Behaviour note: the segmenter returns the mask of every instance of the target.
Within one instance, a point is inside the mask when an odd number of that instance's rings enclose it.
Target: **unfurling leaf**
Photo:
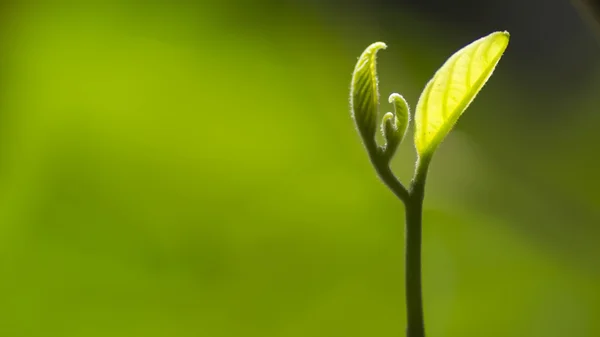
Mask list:
[[[379,100],[377,72],[376,71],[376,55],[379,50],[387,48],[385,44],[380,41],[369,46],[360,57],[356,65],[353,75],[351,85],[351,102],[352,116],[365,145],[369,147],[375,145],[375,134],[376,130]]]
[[[415,135],[415,143],[419,155],[431,155],[436,148],[452,128],[460,116],[466,109],[489,78],[500,59],[508,44],[509,40],[509,32],[495,32],[474,42],[463,48],[450,57],[436,73],[426,86],[418,102],[415,113],[416,130]]]
[[[382,124],[382,131],[385,141],[386,139],[385,152],[389,160],[393,156],[398,146],[402,141],[407,131],[410,119],[409,107],[406,101],[401,95],[394,93],[389,98],[389,102],[394,105],[394,113],[389,112],[383,117]]]
[[[398,135],[398,121],[394,114],[389,112],[384,115],[382,119],[381,130],[384,138],[386,142],[384,148],[383,148],[388,157],[391,158],[395,152],[400,142]]]

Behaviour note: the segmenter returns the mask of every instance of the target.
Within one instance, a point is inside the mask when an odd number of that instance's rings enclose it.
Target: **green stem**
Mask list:
[[[389,165],[391,157],[386,155],[384,148],[379,148],[373,143],[367,143],[367,147],[370,159],[379,177],[390,190],[404,203],[406,220],[405,231],[405,285],[407,312],[407,337],[425,337],[424,317],[423,313],[421,265],[422,227],[422,217],[424,196],[427,173],[431,156],[420,157],[417,162],[414,176],[408,191],[395,176]]]
[[[387,165],[385,168],[380,169],[376,169],[379,177],[390,190],[402,201],[406,204],[410,201],[410,193],[395,176],[391,170]]]
[[[391,157],[385,153],[385,149],[378,147],[373,143],[365,144],[367,148],[370,160],[378,175],[381,180],[402,202],[406,204],[409,202],[410,196],[409,192],[393,173],[389,165]]]
[[[409,193],[409,202],[405,203],[406,208],[405,247],[405,286],[407,310],[407,337],[425,337],[425,333],[422,294],[422,273],[421,269],[422,263],[421,259],[422,243],[422,216],[426,177],[430,161],[429,157],[419,158],[416,168],[415,175],[412,181]]]
[[[422,230],[421,226],[422,218],[422,205],[415,201],[406,208],[405,250],[405,287],[407,311],[407,337],[425,337],[422,298],[421,265],[421,250]]]

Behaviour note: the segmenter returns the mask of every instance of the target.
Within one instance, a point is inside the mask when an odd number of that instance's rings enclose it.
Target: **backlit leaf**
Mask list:
[[[416,130],[415,135],[415,142],[417,150],[420,155],[431,155],[436,148],[452,128],[460,116],[464,112],[491,75],[507,46],[509,41],[509,32],[495,32],[472,43],[452,55],[436,73],[426,86],[418,102],[415,113]]]

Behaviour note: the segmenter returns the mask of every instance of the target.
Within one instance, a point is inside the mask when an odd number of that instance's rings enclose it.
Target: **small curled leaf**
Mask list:
[[[401,141],[398,136],[398,121],[394,114],[388,111],[383,117],[381,127],[382,133],[386,142],[384,149],[385,153],[390,160]]]
[[[378,42],[369,46],[360,57],[356,65],[353,75],[351,85],[351,104],[352,116],[355,122],[357,128],[366,146],[372,146],[375,141],[375,134],[376,130],[379,100],[378,83],[376,68],[376,55],[378,51],[387,47],[384,43]]]
[[[415,113],[416,130],[415,135],[415,142],[417,150],[420,155],[431,155],[435,149],[449,132],[492,74],[509,42],[509,32],[496,32],[477,40],[463,48],[450,57],[436,73],[426,86],[418,102]]]
[[[395,152],[398,146],[402,141],[406,133],[410,119],[408,104],[401,95],[394,93],[389,98],[389,102],[394,105],[394,113],[389,112],[383,117],[382,124],[382,131],[386,144],[384,149],[388,159],[391,159]]]
[[[389,96],[389,103],[393,104],[394,108],[394,113],[396,117],[397,121],[398,137],[400,142],[402,141],[405,135],[409,125],[410,121],[410,109],[407,102],[402,95],[395,93]]]

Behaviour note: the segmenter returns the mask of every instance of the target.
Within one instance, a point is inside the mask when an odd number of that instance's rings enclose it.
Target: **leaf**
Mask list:
[[[395,152],[398,146],[402,141],[407,131],[410,120],[410,114],[408,105],[405,99],[399,94],[395,93],[389,96],[389,102],[394,105],[394,113],[389,112],[384,115],[381,126],[383,135],[386,141],[385,150],[387,156],[390,160]]]
[[[494,69],[499,61],[509,42],[509,32],[496,32],[477,40],[452,55],[436,73],[426,86],[418,102],[415,113],[416,130],[415,135],[415,142],[417,150],[420,155],[431,155],[449,132],[492,74]]]
[[[402,95],[395,93],[390,95],[389,99],[389,103],[393,104],[394,108],[394,114],[396,118],[396,125],[398,132],[397,137],[401,143],[408,128],[410,121],[410,109],[407,102]]]
[[[386,43],[378,42],[369,46],[360,57],[356,65],[353,75],[351,85],[351,105],[352,115],[358,130],[366,146],[374,145],[379,102],[378,82],[376,68],[376,55],[379,50],[387,48]]]

